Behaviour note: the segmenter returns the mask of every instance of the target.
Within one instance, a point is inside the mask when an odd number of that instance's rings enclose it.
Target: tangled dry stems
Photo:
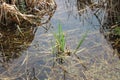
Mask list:
[[[29,23],[32,24],[37,25],[37,26],[41,25],[41,21],[43,17],[47,16],[48,18],[49,19],[54,12],[55,8],[56,10],[56,6],[55,2],[41,2],[41,0],[36,1],[39,2],[38,5],[35,6],[31,5],[30,4],[28,1],[26,5],[24,4],[9,4],[3,1],[0,5],[0,23],[4,25],[10,25],[11,23],[15,23],[19,25],[21,25],[21,23],[25,22],[29,24]],[[21,6],[20,5],[26,6],[24,8],[23,6],[21,11],[20,8],[17,6]],[[23,10],[25,8],[25,11]],[[36,4],[35,2],[34,4]]]

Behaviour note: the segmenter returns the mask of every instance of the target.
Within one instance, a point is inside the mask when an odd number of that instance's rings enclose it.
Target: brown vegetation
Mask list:
[[[46,16],[50,17],[56,8],[56,5],[54,1],[52,0],[45,0],[47,1],[39,0],[2,0],[0,3],[0,22],[1,20],[0,24],[3,25],[7,26],[13,24],[21,25],[21,23],[25,22],[27,25],[27,23],[37,25],[37,26],[41,25],[41,19],[45,16]]]

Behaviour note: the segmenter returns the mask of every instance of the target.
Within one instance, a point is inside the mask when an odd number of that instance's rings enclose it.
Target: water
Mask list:
[[[87,4],[88,5],[84,6],[85,4],[83,1],[83,6],[78,6],[79,0],[74,0],[76,1],[70,0],[64,0],[66,1],[60,0],[56,0],[57,6],[57,8],[49,23],[43,25],[39,27],[31,29],[31,28],[26,30],[32,31],[27,33],[26,36],[22,38],[24,40],[20,40],[21,36],[14,37],[14,35],[12,34],[17,34],[17,33],[10,34],[15,38],[7,38],[5,39],[10,39],[8,47],[9,45],[14,45],[14,43],[10,44],[12,42],[10,41],[17,42],[15,43],[20,42],[20,44],[16,46],[18,47],[11,50],[10,46],[6,50],[7,54],[9,54],[9,51],[17,53],[18,53],[18,57],[14,56],[13,57],[14,53],[9,59],[11,60],[5,60],[4,61],[5,57],[1,57],[0,72],[1,79],[7,77],[8,78],[22,80],[24,77],[26,80],[27,76],[29,78],[37,77],[41,80],[47,79],[48,78],[52,80],[83,80],[81,79],[88,80],[112,80],[116,80],[120,79],[119,75],[120,73],[120,62],[117,56],[113,56],[113,51],[112,47],[108,44],[107,40],[104,38],[103,34],[100,33],[100,28],[101,24],[100,22],[103,18],[105,9],[103,8],[89,8],[88,6],[96,3],[87,2]],[[67,63],[62,65],[62,67],[58,64],[53,69],[53,56],[51,53],[51,40],[54,40],[52,32],[57,31],[59,22],[61,24],[66,37],[67,45],[70,50],[74,50],[77,45],[79,41],[85,33],[85,32],[89,30],[89,32],[84,42],[79,50],[77,55],[79,56],[84,63],[84,64],[87,68],[87,70],[84,69],[79,62],[80,61],[75,58],[75,56],[68,56],[66,59]],[[99,14],[96,17],[95,13],[98,9]],[[42,27],[42,26],[50,28],[51,29],[46,30]],[[81,9],[86,7],[86,9],[87,10],[81,11]],[[66,74],[64,70],[64,68],[66,70]],[[16,49],[20,49],[21,50],[16,50]],[[35,68],[35,71],[32,69]],[[33,73],[35,72],[35,76]]]

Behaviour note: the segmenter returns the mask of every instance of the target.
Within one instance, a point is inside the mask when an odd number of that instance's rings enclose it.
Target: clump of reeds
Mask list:
[[[66,39],[67,40],[65,36],[64,31],[63,32],[62,27],[60,23],[58,26],[58,30],[55,34],[55,32],[53,32],[54,43],[53,41],[51,42],[52,46],[53,61],[53,65],[52,70],[53,68],[53,73],[51,71],[51,74],[54,74],[56,75],[52,77],[55,77],[56,79],[60,76],[57,75],[59,75],[63,76],[63,80],[67,80],[65,79],[69,77],[68,76],[65,75],[69,75],[70,78],[75,78],[75,75],[71,73],[73,67],[73,65],[75,70],[76,67],[75,66],[76,64],[80,66],[81,66],[81,68],[85,69],[86,71],[87,67],[84,63],[83,61],[77,53],[78,53],[79,50],[79,53],[83,50],[80,50],[79,49],[84,41],[87,35],[87,32],[85,33],[79,41],[77,45],[74,49],[75,50],[71,50],[69,49],[70,45],[68,48],[67,43]],[[56,71],[56,66],[58,70],[59,70],[61,71]],[[58,74],[61,73],[63,74]],[[73,44],[74,46],[74,43]]]
[[[87,32],[83,35],[82,40],[81,38],[77,46],[74,50],[75,51],[71,51],[67,48],[66,43],[66,41],[64,33],[62,29],[62,27],[59,23],[58,29],[58,33],[53,33],[55,40],[54,46],[53,44],[52,47],[52,53],[55,54],[56,58],[56,61],[58,61],[58,63],[63,64],[64,63],[64,59],[67,55],[68,56],[74,55],[78,60],[81,60],[78,55],[77,57],[77,54],[76,54],[79,49],[81,45],[84,41],[87,35]],[[86,67],[82,64],[82,65],[84,68]]]
[[[60,62],[58,63],[63,63],[63,58],[62,58],[65,53],[69,53],[71,52],[66,52],[65,47],[66,43],[65,36],[62,29],[61,25],[59,23],[58,29],[58,33],[53,33],[55,39],[55,43],[54,44],[56,45],[52,46],[52,53],[56,55],[55,56],[58,58],[56,60]]]

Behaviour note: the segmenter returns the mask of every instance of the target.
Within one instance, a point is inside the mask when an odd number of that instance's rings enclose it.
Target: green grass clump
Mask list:
[[[61,63],[62,63],[66,55],[69,56],[72,54],[76,56],[77,59],[81,59],[76,55],[78,54],[76,54],[79,49],[81,45],[84,41],[87,35],[87,32],[83,35],[82,40],[81,38],[77,46],[74,50],[75,51],[71,51],[67,49],[65,37],[64,32],[63,32],[61,24],[59,24],[58,27],[58,32],[57,33],[53,33],[55,41],[54,45],[52,45],[52,53],[56,55],[57,60]]]
[[[59,23],[58,30],[58,32],[56,34],[55,32],[53,33],[55,40],[54,46],[53,44],[52,47],[52,53],[55,54],[56,58],[57,58],[56,61],[60,62],[58,63],[63,63],[63,56],[65,52],[65,46],[66,42],[63,30],[62,31],[62,27]]]
[[[65,38],[62,28],[62,27],[59,23],[58,29],[58,33],[54,33],[54,37],[56,41],[56,44],[58,48],[59,52],[64,52],[65,50],[64,51],[65,47],[65,42],[66,44],[65,39]]]

